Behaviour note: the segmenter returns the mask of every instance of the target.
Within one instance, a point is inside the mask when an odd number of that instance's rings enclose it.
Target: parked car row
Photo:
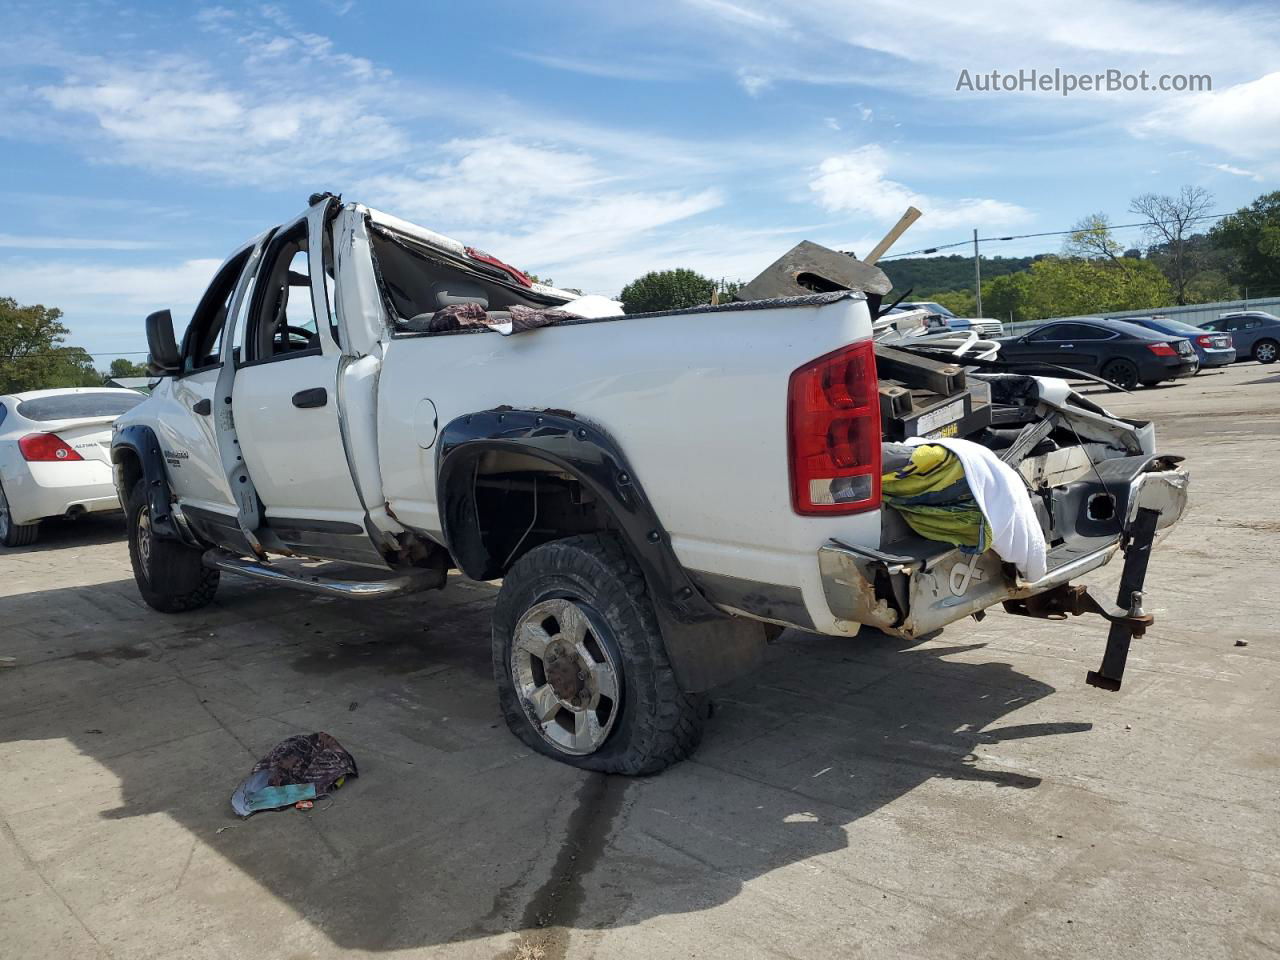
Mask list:
[[[1001,360],[1012,361],[1021,372],[1049,372],[1051,367],[1064,367],[1103,378],[1121,389],[1151,386],[1243,360],[1272,364],[1280,354],[1280,318],[1259,310],[1225,314],[1197,326],[1162,315],[1120,318],[1076,318],[1045,323],[1022,335],[999,339]]]
[[[43,390],[0,396],[0,545],[11,547],[29,545],[36,540],[41,519],[121,509],[113,481],[110,451],[113,420],[143,401],[145,396],[133,390],[114,388],[72,388]]]

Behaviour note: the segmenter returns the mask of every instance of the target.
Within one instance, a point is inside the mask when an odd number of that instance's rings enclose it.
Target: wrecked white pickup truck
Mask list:
[[[535,284],[516,269],[439,234],[327,194],[314,196],[306,213],[240,247],[219,269],[178,344],[168,310],[146,321],[153,371],[161,378],[148,399],[115,422],[112,454],[137,584],[146,603],[167,613],[194,609],[211,601],[222,570],[342,597],[375,599],[444,586],[453,567],[474,580],[503,580],[493,616],[492,653],[502,712],[513,731],[534,749],[580,767],[635,774],[658,770],[694,750],[705,718],[705,692],[759,662],[767,638],[783,626],[852,638],[865,625],[911,638],[998,604],[1033,617],[1097,611],[1113,623],[1099,684],[1117,685],[1130,639],[1151,621],[1139,606],[1146,559],[1156,531],[1179,520],[1188,481],[1175,458],[1158,456],[1152,426],[1111,416],[1057,380],[979,372],[871,341],[887,282],[875,268],[845,257],[859,282],[842,283],[835,270],[771,267],[784,297],[625,317],[616,303]],[[1045,570],[1032,583],[1000,556],[923,538],[881,501],[884,441],[918,434],[968,436],[1018,469],[1046,542]],[[1126,550],[1125,584],[1116,607],[1098,603],[1069,582]]]

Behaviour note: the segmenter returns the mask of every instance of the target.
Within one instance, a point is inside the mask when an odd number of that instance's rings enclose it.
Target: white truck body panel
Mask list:
[[[507,338],[484,333],[398,337],[387,344],[378,389],[379,452],[384,494],[399,521],[442,537],[435,491],[435,450],[413,442],[422,400],[433,401],[441,428],[456,417],[506,404],[521,409],[563,409],[588,420],[616,438],[667,530],[679,561],[688,569],[801,589],[818,630],[840,632],[824,605],[815,552],[831,536],[875,547],[880,539],[879,511],[839,517],[801,517],[790,509],[786,416],[789,373],[811,359],[870,336],[871,320],[865,301],[853,297],[823,305],[675,314],[543,328]]]

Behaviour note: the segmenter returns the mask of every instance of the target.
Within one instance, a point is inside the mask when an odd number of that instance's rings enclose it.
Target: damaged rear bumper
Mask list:
[[[1142,508],[1159,514],[1155,524],[1157,536],[1177,522],[1186,508],[1189,474],[1172,458],[1143,458],[1121,485],[1113,475],[1110,487],[1099,474],[1100,485],[1110,490],[1121,523],[1110,522],[1111,533],[1092,536],[1069,536],[1049,550],[1049,572],[1034,582],[1022,581],[992,550],[977,556],[938,543],[936,554],[903,555],[830,541],[819,550],[819,564],[826,601],[833,615],[844,622],[874,627],[890,634],[910,638],[921,637],[964,617],[1003,602],[1016,601],[1048,592],[1108,563],[1128,542]],[[1098,534],[1097,523],[1080,523],[1089,532]],[[1084,499],[1077,495],[1072,499],[1077,506]]]

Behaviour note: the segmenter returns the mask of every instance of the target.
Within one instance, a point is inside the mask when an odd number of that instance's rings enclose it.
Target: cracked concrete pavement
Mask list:
[[[1098,399],[1119,413],[1157,419],[1162,450],[1186,455],[1193,473],[1192,510],[1152,557],[1147,601],[1158,623],[1135,647],[1123,691],[1113,695],[1084,685],[1103,648],[1105,625],[1093,618],[1046,624],[995,613],[912,645],[868,631],[854,641],[787,633],[771,648],[765,670],[718,692],[706,739],[695,758],[657,777],[632,780],[589,775],[531,754],[506,731],[497,712],[487,642],[493,587],[454,579],[448,590],[369,606],[254,585],[227,576],[211,608],[171,618],[146,609],[136,594],[118,519],[49,524],[35,547],[0,552],[0,656],[0,795],[0,956],[18,958],[323,958],[371,955],[458,958],[662,957],[1267,958],[1280,953],[1280,658],[1274,641],[1280,613],[1280,524],[1273,484],[1280,430],[1280,369],[1249,363],[1167,387]],[[328,730],[357,756],[361,777],[313,809],[235,818],[227,798],[254,761],[287,734]],[[1087,582],[1113,584],[1119,564]]]

